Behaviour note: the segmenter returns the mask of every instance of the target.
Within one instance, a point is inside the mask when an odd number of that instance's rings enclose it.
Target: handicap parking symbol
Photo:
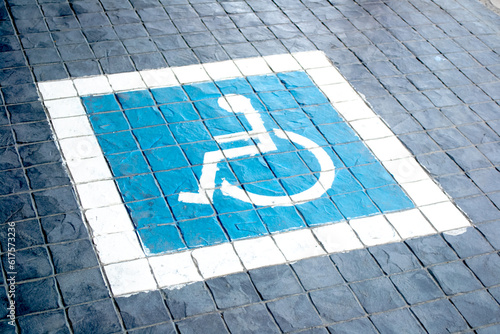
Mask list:
[[[304,71],[251,76],[231,79],[82,97],[89,119],[146,254],[168,253],[342,221],[415,207],[413,203]]]

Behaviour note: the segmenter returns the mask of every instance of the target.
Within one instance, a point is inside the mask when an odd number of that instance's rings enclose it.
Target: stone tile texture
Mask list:
[[[284,333],[426,333],[461,332],[498,333],[500,324],[500,257],[500,158],[500,17],[475,0],[301,0],[257,0],[235,1],[195,0],[106,0],[96,1],[4,0],[0,2],[0,244],[1,250],[0,333]],[[106,289],[106,279],[91,242],[44,111],[34,82],[202,63],[309,50],[322,50],[459,206],[475,225],[461,234],[435,235],[341,254],[337,254],[217,278],[173,289],[116,298]],[[11,289],[15,290],[16,319],[11,325],[7,310]],[[16,252],[9,252],[8,228],[16,226]],[[8,283],[13,271],[17,272],[15,285]],[[9,263],[9,253],[15,254],[16,261]]]

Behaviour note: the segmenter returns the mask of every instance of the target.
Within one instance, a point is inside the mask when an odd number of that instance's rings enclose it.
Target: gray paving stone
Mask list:
[[[476,332],[479,334],[494,334],[499,332],[500,330],[500,324],[498,325],[494,325],[489,327],[478,329]]]
[[[56,277],[65,305],[72,305],[102,299],[109,297],[108,289],[103,279],[101,271],[97,268],[90,269],[58,275]]]
[[[414,155],[425,154],[433,152],[440,151],[440,147],[431,139],[427,133],[410,133],[412,134],[402,135],[398,137],[405,145]]]
[[[161,323],[170,320],[170,317],[164,303],[163,299],[158,291],[151,291],[153,292],[142,293],[129,296],[116,298],[116,302],[126,328],[129,329]]]
[[[49,276],[53,274],[52,266],[50,262],[49,255],[45,247],[34,247],[18,251],[12,254],[16,257],[9,257],[7,253],[2,254],[2,263],[7,272],[16,272],[15,277],[17,282]]]
[[[477,227],[485,237],[488,241],[496,250],[500,250],[500,221],[484,224],[482,224]]]
[[[425,328],[429,333],[434,334],[449,332],[456,332],[468,329],[468,327],[462,316],[448,299],[442,299],[417,305],[411,307],[411,311],[414,313]]]
[[[439,176],[451,174],[457,174],[463,172],[461,168],[444,152],[429,153],[431,154],[420,155],[416,157],[419,163],[433,176]]]
[[[231,333],[238,334],[267,333],[280,333],[280,332],[269,312],[263,304],[256,304],[244,307],[232,309],[224,312],[224,319]]]
[[[491,142],[498,142],[500,139],[500,137],[485,124],[483,123],[478,123],[474,124],[463,125],[458,127],[459,131],[467,137],[472,143],[477,145],[486,143]]]
[[[444,150],[470,146],[471,142],[464,137],[457,129],[451,128],[447,128],[443,129],[437,129],[429,132],[429,134]]]
[[[288,265],[280,265],[276,266],[266,267],[253,270],[249,272],[252,281],[260,295],[267,300],[288,295],[299,293],[303,291],[292,270]]]
[[[267,306],[272,314],[281,330],[285,332],[295,330],[308,328],[309,327],[318,326],[322,324],[322,322],[310,301],[305,294],[287,297],[268,303]]]
[[[54,278],[48,278],[27,282],[16,285],[16,303],[18,307],[16,309],[16,315],[19,316],[45,311],[54,310],[60,307],[59,299]]]
[[[208,290],[203,282],[196,282],[177,289],[163,290],[166,297],[166,303],[174,319],[179,319],[208,312],[215,311],[216,306]]]
[[[468,228],[462,233],[457,235],[454,233],[444,233],[443,235],[444,239],[448,242],[457,253],[460,258],[464,258],[472,256],[477,255],[488,253],[494,251],[494,249],[490,245],[484,238],[476,229],[472,228]]]
[[[450,262],[451,263],[440,264],[429,268],[430,271],[443,290],[447,295],[451,295],[476,290],[482,288],[482,286],[469,269],[460,261]]]
[[[341,276],[328,257],[316,257],[299,261],[291,265],[303,287],[307,290],[317,289],[335,285],[342,284],[344,281]]]
[[[398,332],[411,333],[425,333],[425,331],[413,316],[407,309],[400,309],[375,315],[371,315],[370,318],[381,333],[394,333]]]
[[[70,333],[63,310],[58,310],[56,311],[46,312],[19,318],[19,327],[21,328],[21,332],[30,333],[42,332],[51,333],[56,333],[63,334]],[[9,333],[7,332],[2,332],[3,333]]]
[[[404,301],[399,294],[389,279],[384,277],[374,279],[351,284],[351,287],[361,304],[368,313],[373,313],[386,311],[402,307],[406,305]]]
[[[378,333],[378,332],[368,318],[362,318],[329,326],[328,328],[331,333],[338,334],[363,333],[370,334],[374,334]]]
[[[333,254],[331,257],[343,277],[349,282],[358,281],[371,278],[382,276],[383,274],[376,262],[367,250],[361,249],[363,250],[357,250],[346,253]]]
[[[216,334],[220,334],[229,333],[224,325],[221,315],[217,313],[213,313],[201,316],[184,320],[177,323],[177,327],[181,334],[195,334],[199,333]]]
[[[393,274],[421,268],[421,266],[418,260],[411,252],[405,244],[401,243],[393,243],[369,248],[370,253],[373,255],[386,274]]]
[[[260,300],[255,289],[246,273],[240,273],[222,277],[207,280],[207,284],[213,295],[218,308],[225,308],[239,306],[256,302]]]
[[[452,301],[462,315],[471,326],[477,327],[498,322],[500,322],[500,307],[498,303],[494,301],[486,291],[479,291],[452,297]]]
[[[350,289],[344,285],[324,289],[310,292],[311,300],[318,311],[323,321],[328,323],[348,320],[366,315],[361,306],[354,296]]]
[[[444,241],[438,234],[433,236],[425,237],[407,240],[406,243],[422,263],[426,266],[433,264],[446,262],[449,261],[457,260],[458,258],[454,252]]]
[[[121,328],[111,300],[107,299],[88,304],[84,304],[68,307],[68,316],[72,324],[73,331],[80,334],[97,332],[105,334],[119,332]]]
[[[48,246],[53,260],[53,262],[56,273],[61,273],[81,269],[93,267],[98,265],[96,256],[89,240],[85,239],[76,241]]]
[[[468,172],[468,174],[471,178],[478,186],[482,190],[487,193],[490,192],[500,191],[500,173],[497,169],[493,168],[484,169],[473,171]]]
[[[442,188],[446,191],[445,192],[454,198],[467,197],[481,194],[480,189],[464,174],[454,174],[448,176],[438,177],[437,179]]]
[[[500,284],[500,256],[494,253],[471,258],[465,261],[466,264],[486,287]]]
[[[173,323],[164,323],[162,324],[129,331],[129,333],[138,334],[176,334],[178,333]]]
[[[500,218],[500,213],[498,210],[486,196],[478,196],[465,199],[457,199],[456,204],[471,218],[472,222],[478,224]]]
[[[444,297],[443,293],[425,270],[420,270],[394,275],[390,277],[391,281],[392,281],[408,303],[412,305],[418,303],[423,302],[442,297]]]

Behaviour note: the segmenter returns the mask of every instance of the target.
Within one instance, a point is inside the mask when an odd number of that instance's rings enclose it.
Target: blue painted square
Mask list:
[[[268,234],[266,227],[260,218],[254,210],[244,211],[235,213],[220,215],[219,218],[224,228],[232,240],[235,240],[247,238],[260,236]]]
[[[106,113],[101,113],[93,115],[89,117],[90,122],[96,134],[101,134],[119,131],[123,130],[127,130],[130,128],[126,118],[124,116],[123,112],[110,112]]]
[[[124,131],[115,133],[105,134],[97,136],[97,139],[105,155],[117,153],[128,152],[133,151],[139,149],[136,142],[130,131]]]
[[[150,255],[206,246],[285,231],[310,227],[415,207],[404,192],[350,127],[331,106],[326,98],[305,73],[299,71],[169,87],[82,98],[90,120],[115,179],[118,188],[143,245]]]
[[[136,228],[140,228],[151,227],[163,224],[173,223],[174,219],[164,198],[156,198],[147,200],[128,203],[126,205],[130,214],[132,220]]]
[[[176,143],[167,125],[160,125],[158,126],[136,129],[132,131],[138,142],[141,149],[145,150],[158,147],[173,145]]]
[[[140,108],[125,110],[125,113],[130,123],[133,128],[137,128],[149,126],[165,124],[165,122],[158,108],[156,107],[149,107],[145,108]]]
[[[118,93],[116,94],[119,102],[124,110],[132,108],[144,107],[149,106],[154,106],[155,102],[152,97],[149,91],[145,90],[137,91]]]
[[[188,247],[192,248],[217,244],[227,241],[225,234],[221,226],[215,217],[211,217],[205,218],[191,220],[180,222],[178,224]]]

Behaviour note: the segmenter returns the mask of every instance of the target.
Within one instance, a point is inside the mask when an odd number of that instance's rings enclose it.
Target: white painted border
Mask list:
[[[79,197],[83,212],[91,229],[92,237],[114,295],[125,295],[160,288],[170,288],[210,278],[271,265],[281,264],[324,254],[347,251],[467,227],[471,224],[417,162],[387,126],[365,103],[322,52],[315,51],[161,69],[37,83],[50,120]],[[291,71],[305,70],[333,106],[354,129],[418,207],[414,209],[288,232],[163,255],[146,256],[113,180],[112,174],[94,135],[79,96],[111,93],[156,87],[174,86],[191,83]]]

